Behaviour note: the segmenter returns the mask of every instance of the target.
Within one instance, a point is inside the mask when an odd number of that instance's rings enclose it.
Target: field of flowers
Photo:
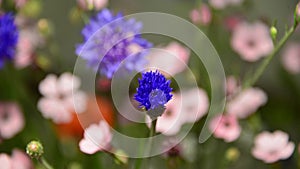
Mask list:
[[[91,0],[70,0],[66,1],[54,0],[0,0],[0,169],[168,169],[300,169],[300,27],[300,2],[296,0]]]

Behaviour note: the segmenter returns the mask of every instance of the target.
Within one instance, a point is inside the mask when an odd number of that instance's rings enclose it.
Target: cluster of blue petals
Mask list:
[[[16,47],[18,40],[19,33],[17,27],[14,22],[14,16],[10,13],[8,13],[1,16],[0,17],[0,67],[1,69],[4,65],[6,60],[11,60],[14,58],[16,51]]]
[[[104,76],[108,78],[112,78],[113,74],[118,68],[123,60],[129,56],[134,54],[130,51],[130,45],[136,45],[143,49],[152,47],[151,43],[141,37],[142,24],[138,22],[133,19],[125,19],[121,13],[114,15],[109,9],[104,9],[95,16],[96,17],[91,18],[89,24],[86,25],[82,31],[82,34],[84,38],[84,43],[77,46],[76,53],[78,55],[87,61],[88,66],[94,69]],[[129,61],[125,62],[125,68],[128,70],[136,70],[142,67],[146,62],[145,57],[145,52],[140,52],[134,55],[130,57]]]
[[[152,109],[163,106],[172,98],[172,94],[171,93],[172,89],[170,86],[171,81],[166,79],[159,71],[149,71],[151,72],[146,72],[142,74],[142,77],[138,80],[139,84],[139,87],[137,88],[137,92],[134,96],[135,100],[139,102],[141,107],[143,107],[147,110]]]

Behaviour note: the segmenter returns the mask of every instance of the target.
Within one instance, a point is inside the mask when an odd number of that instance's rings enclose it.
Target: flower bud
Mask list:
[[[43,145],[38,141],[33,140],[32,142],[31,140],[31,142],[27,144],[26,151],[27,154],[32,158],[39,158],[43,155],[44,151],[43,149]]]
[[[278,33],[276,28],[277,27],[273,26],[270,28],[270,33],[273,40],[276,40],[277,36],[277,32]]]
[[[226,152],[225,156],[227,160],[232,162],[237,160],[239,158],[240,154],[239,150],[237,148],[233,147],[231,148],[229,148]]]

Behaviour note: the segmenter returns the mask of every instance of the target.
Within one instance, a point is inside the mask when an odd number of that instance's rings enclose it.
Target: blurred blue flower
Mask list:
[[[86,60],[89,67],[91,67],[97,71],[98,70],[100,74],[108,78],[112,78],[113,74],[118,68],[123,60],[129,56],[130,56],[129,60],[124,63],[125,68],[129,71],[139,69],[147,62],[144,57],[146,52],[141,50],[152,47],[151,43],[141,37],[140,32],[142,28],[142,24],[139,22],[137,22],[133,19],[125,19],[121,13],[114,16],[112,12],[106,8],[100,12],[93,18],[91,18],[90,23],[86,25],[82,31],[82,33],[85,42],[77,46],[76,50],[76,54]]]
[[[14,22],[14,16],[10,13],[9,13],[1,16],[0,17],[0,68],[2,68],[4,66],[5,60],[11,60],[14,58],[16,51],[16,47],[19,33],[17,27]]]
[[[146,110],[155,110],[153,109],[164,107],[167,102],[172,98],[172,93],[171,95],[172,88],[170,87],[170,83],[171,81],[166,79],[160,72],[156,71],[155,72],[151,71],[150,72],[146,72],[142,74],[142,78],[139,79],[139,87],[137,88],[137,92],[134,96],[135,100],[139,102],[141,107],[145,107]]]

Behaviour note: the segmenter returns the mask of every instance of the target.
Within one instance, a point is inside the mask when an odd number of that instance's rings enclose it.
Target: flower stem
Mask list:
[[[155,136],[156,132],[155,134],[156,128],[157,120],[153,120],[152,123],[150,133],[150,137],[151,137]],[[152,140],[152,139],[151,138],[151,140]],[[151,146],[152,146],[152,145],[151,144]]]
[[[259,66],[254,73],[253,77],[246,81],[244,85],[244,88],[247,88],[255,84],[259,78],[260,78],[267,67],[271,61],[277,53],[284,45],[289,38],[294,32],[296,27],[297,27],[298,23],[295,24],[297,25],[295,25],[288,30],[288,32],[286,32],[284,36],[275,47],[274,49],[269,56],[266,57]]]
[[[53,169],[53,168],[47,161],[44,157],[41,157],[39,160],[40,163],[47,169]]]
[[[151,155],[150,157],[152,147],[153,145],[153,136],[157,135],[156,134],[156,127],[157,119],[156,119],[152,121],[149,137],[150,137],[149,140],[148,150],[147,152],[149,157],[147,158],[146,163],[146,167],[148,166],[149,169],[151,168]]]

